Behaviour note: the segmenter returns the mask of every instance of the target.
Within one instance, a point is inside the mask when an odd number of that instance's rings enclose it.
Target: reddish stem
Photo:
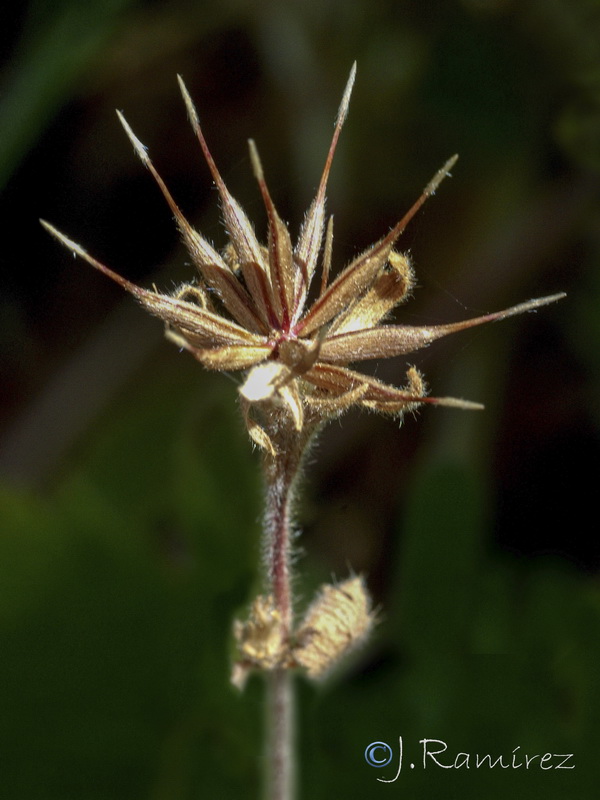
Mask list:
[[[290,637],[293,625],[293,604],[290,566],[292,533],[290,521],[290,514],[294,485],[306,439],[288,431],[289,435],[281,435],[277,455],[267,457],[265,463],[265,474],[267,486],[267,507],[265,517],[265,556],[269,591],[273,597],[275,606],[280,616],[284,637]],[[267,676],[267,782],[266,800],[292,800],[295,794],[295,731],[293,679],[289,669],[284,667],[272,671]]]
[[[297,471],[298,462],[288,451],[269,459],[267,466],[267,507],[265,524],[267,539],[266,565],[270,589],[274,598],[275,606],[280,613],[285,635],[289,635],[293,616],[290,576],[290,560],[291,542],[290,519],[291,490]]]

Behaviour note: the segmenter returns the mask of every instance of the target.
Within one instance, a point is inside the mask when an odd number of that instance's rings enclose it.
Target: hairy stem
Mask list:
[[[266,465],[267,491],[267,507],[265,517],[266,551],[265,555],[268,581],[285,635],[289,634],[293,620],[290,566],[291,542],[290,517],[290,507],[292,500],[292,490],[299,464],[299,455],[292,450],[268,458]]]
[[[280,618],[284,638],[289,638],[293,625],[293,607],[291,567],[292,535],[290,515],[294,487],[306,441],[294,431],[281,442],[276,455],[265,457],[265,472],[267,491],[267,505],[265,517],[265,555],[268,585]],[[282,667],[267,674],[267,711],[266,800],[293,800],[295,793],[295,727],[293,678],[288,669]]]

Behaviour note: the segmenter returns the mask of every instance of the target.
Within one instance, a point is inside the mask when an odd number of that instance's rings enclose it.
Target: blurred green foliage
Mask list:
[[[60,478],[51,496],[43,500],[28,493],[4,491],[0,559],[5,571],[1,590],[2,680],[0,689],[2,778],[12,797],[190,797],[194,786],[235,797],[240,785],[256,779],[256,767],[247,747],[258,739],[255,702],[241,702],[228,684],[228,638],[232,611],[245,602],[256,559],[259,483],[232,407],[221,395],[201,399],[201,412],[190,406],[190,390],[165,370],[161,382],[139,386],[103,425],[101,434],[87,445],[76,469]],[[197,774],[202,764],[211,764],[209,774]]]
[[[254,677],[241,697],[229,685],[231,620],[245,609],[260,580],[261,475],[235,407],[235,384],[208,376],[171,346],[141,345],[136,325],[91,363],[80,364],[51,416],[34,398],[54,397],[48,386],[68,383],[59,365],[86,352],[82,342],[110,331],[105,312],[118,296],[37,232],[37,216],[47,216],[130,277],[169,286],[183,257],[168,257],[173,243],[149,178],[111,127],[113,106],[123,107],[186,210],[193,208],[209,238],[219,239],[210,181],[196,166],[172,76],[184,72],[227,180],[255,216],[243,138],[255,134],[283,217],[299,221],[317,180],[344,78],[355,57],[360,65],[356,89],[331,181],[338,264],[386,230],[450,153],[461,152],[460,167],[407,233],[422,287],[402,321],[445,320],[463,303],[473,310],[566,289],[570,299],[532,319],[511,322],[418,358],[435,392],[486,400],[485,416],[429,411],[404,426],[352,417],[327,432],[307,468],[298,604],[311,600],[307,587],[353,568],[366,571],[381,611],[374,642],[340,675],[318,690],[298,680],[302,797],[376,798],[389,791],[410,798],[593,797],[598,783],[600,602],[594,496],[600,464],[598,278],[598,185],[600,126],[600,6],[596,0],[311,2],[68,2],[13,5],[0,111],[0,179],[3,183],[3,357],[7,420],[0,457],[5,479],[0,498],[0,795],[25,800],[189,800],[202,797],[253,798],[259,794],[262,739],[261,683]],[[425,737],[444,740],[450,753],[574,753],[575,770],[422,770],[418,742]],[[396,763],[377,771],[363,759],[367,744],[383,739],[396,750],[401,735],[405,746],[405,769],[392,789],[375,780],[394,777]],[[108,382],[97,404],[84,391],[101,376]],[[377,374],[398,383],[395,365]],[[161,276],[146,272],[165,261]]]
[[[3,186],[53,118],[58,107],[69,98],[78,79],[113,32],[124,10],[134,4],[134,0],[108,0],[83,4],[65,0],[50,5],[41,0],[33,0],[25,5],[23,29],[5,77],[5,89],[0,107],[0,188]]]
[[[597,706],[598,617],[600,606],[597,588],[583,590],[576,572],[559,568],[520,571],[512,564],[492,564],[481,553],[481,481],[471,469],[448,463],[428,464],[416,481],[397,559],[396,597],[384,612],[379,659],[371,670],[315,698],[304,698],[310,709],[307,796],[325,798],[335,792],[352,797],[375,797],[386,789],[375,778],[393,779],[398,769],[398,736],[403,736],[404,764],[393,790],[407,797],[504,797],[511,791],[518,797],[592,797],[596,780]],[[476,754],[490,754],[510,765],[514,748],[523,763],[525,754],[573,753],[574,770],[545,771],[538,768],[474,769]],[[350,752],[358,762],[370,741],[386,741],[394,751],[393,763],[382,770],[348,763]],[[424,770],[421,739],[440,739],[449,749],[437,758],[449,766],[461,752],[471,754],[470,769],[442,769],[429,759]]]

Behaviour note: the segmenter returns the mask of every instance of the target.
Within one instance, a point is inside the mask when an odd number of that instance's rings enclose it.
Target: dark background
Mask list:
[[[260,470],[236,410],[236,383],[206,372],[162,338],[162,328],[110,282],[52,241],[37,223],[43,216],[127,278],[167,290],[193,275],[167,208],[119,126],[113,109],[121,108],[188,217],[218,246],[225,245],[215,193],[186,118],[175,78],[181,72],[198,107],[206,137],[230,189],[263,233],[264,212],[251,172],[245,140],[256,138],[273,197],[295,233],[316,189],[344,84],[353,60],[358,62],[357,82],[331,177],[328,207],[335,215],[334,265],[339,268],[401,217],[439,166],[456,151],[461,157],[452,174],[413,222],[399,243],[414,256],[419,288],[395,318],[410,325],[453,321],[564,289],[568,299],[529,315],[451,337],[414,356],[436,396],[450,394],[486,403],[482,414],[429,408],[404,423],[353,413],[328,427],[308,461],[298,523],[303,529],[296,590],[301,608],[321,582],[362,570],[381,611],[376,635],[346,672],[321,689],[299,686],[302,797],[445,797],[592,798],[598,782],[600,559],[595,512],[599,468],[600,300],[598,192],[600,167],[600,5],[596,0],[452,1],[154,2],[61,0],[6,5],[1,12],[0,151],[2,431],[0,451],[0,795],[25,800],[180,800],[203,797],[257,797],[260,778],[261,683],[253,679],[242,697],[229,687],[230,626],[259,588]],[[532,754],[574,752],[575,770],[444,770],[415,761],[421,738],[443,739],[450,753]],[[417,767],[389,786],[375,781],[396,771],[368,767],[362,754],[370,741],[385,740],[396,749],[399,734]],[[377,376],[400,384],[405,364],[399,359],[376,366]]]

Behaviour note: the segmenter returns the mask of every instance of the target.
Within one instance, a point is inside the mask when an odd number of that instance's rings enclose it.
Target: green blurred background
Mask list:
[[[224,245],[215,193],[185,116],[174,75],[182,73],[198,107],[208,142],[230,188],[263,232],[265,215],[251,173],[245,140],[255,137],[280,214],[297,230],[318,181],[350,63],[359,61],[356,87],[331,177],[329,207],[337,219],[333,261],[338,268],[397,221],[446,157],[459,151],[460,163],[402,238],[416,264],[419,286],[396,319],[413,324],[452,321],[564,289],[569,298],[540,312],[452,337],[415,356],[433,391],[485,402],[483,414],[431,408],[404,423],[351,414],[325,431],[306,468],[297,590],[300,607],[322,581],[364,570],[381,614],[375,637],[343,674],[319,690],[300,683],[301,790],[304,798],[481,798],[591,798],[597,794],[600,698],[600,560],[594,499],[600,471],[600,270],[600,5],[598,0],[299,0],[295,2],[76,0],[5,3],[1,14],[0,143],[2,434],[0,448],[0,795],[13,800],[184,800],[208,797],[254,798],[260,794],[262,687],[254,678],[241,698],[228,684],[231,619],[244,611],[258,585],[261,490],[259,466],[237,414],[235,382],[203,370],[162,338],[161,327],[100,274],[73,259],[38,227],[38,216],[48,219],[127,278],[167,290],[193,274],[164,203],[116,121],[114,109],[121,108],[190,219],[217,245]],[[417,755],[419,738],[442,739],[454,753],[574,753],[575,770],[423,770]],[[362,756],[368,743],[382,739],[396,749],[400,734],[414,767],[388,787],[375,779],[394,777],[396,763],[377,771]],[[400,383],[405,365],[398,360],[372,367],[381,378]]]

